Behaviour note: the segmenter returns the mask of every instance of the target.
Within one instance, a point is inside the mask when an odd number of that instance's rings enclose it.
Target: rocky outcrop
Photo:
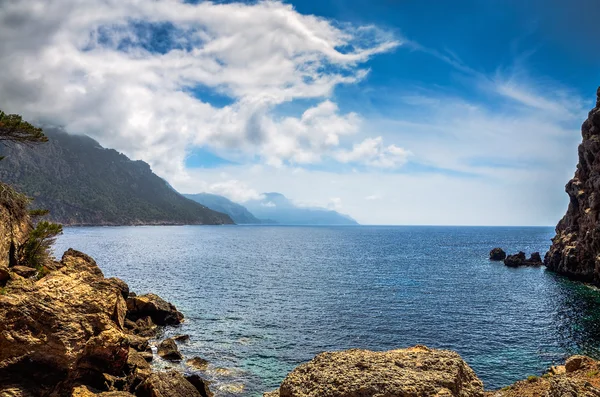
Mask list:
[[[149,317],[153,323],[160,325],[179,325],[183,320],[183,314],[178,311],[173,305],[154,294],[148,294],[140,296],[130,296],[127,301],[128,318],[134,321]]]
[[[550,371],[545,374],[541,377],[531,376],[526,380],[517,382],[500,390],[487,392],[485,394],[486,397],[600,397],[600,366],[598,362],[588,357],[582,356],[573,356],[566,361],[565,366],[552,367]]]
[[[358,397],[371,396],[476,397],[483,397],[483,385],[469,366],[455,352],[429,349],[423,346],[416,346],[412,348],[382,352],[376,352],[356,349],[339,352],[318,354],[313,360],[297,367],[286,377],[277,391],[263,394],[266,397]]]
[[[600,285],[600,87],[596,107],[589,112],[588,119],[582,124],[582,142],[578,148],[579,160],[574,177],[567,183],[566,188],[570,201],[567,211],[556,227],[556,234],[544,261],[548,269],[572,278]]]
[[[174,306],[155,295],[145,296],[132,302],[127,284],[119,279],[105,277],[92,258],[70,248],[63,256],[60,262],[48,263],[48,273],[41,275],[9,270],[9,277],[0,299],[0,396],[87,396],[100,395],[108,397],[129,396],[154,396],[201,395],[192,384],[181,376],[170,376],[168,381],[147,381],[153,374],[147,357],[152,355],[147,338],[134,332],[156,326],[153,319],[163,324],[181,323],[183,316]],[[145,327],[130,329],[125,325],[142,314],[148,315],[137,320]],[[126,296],[133,310],[128,311]],[[164,379],[160,373],[152,379]],[[187,393],[192,388],[197,394]]]
[[[489,254],[489,259],[493,261],[501,261],[505,259],[506,257],[506,252],[500,248],[496,248],[492,249]]]
[[[16,248],[22,244],[26,239],[30,228],[28,214],[26,208],[27,203],[26,198],[13,190],[12,187],[0,182],[0,268],[6,268],[15,264]]]
[[[508,255],[504,260],[504,264],[509,267],[534,266],[542,266],[543,264],[539,252],[533,252],[528,260],[524,252],[520,251],[519,253],[512,255]]]

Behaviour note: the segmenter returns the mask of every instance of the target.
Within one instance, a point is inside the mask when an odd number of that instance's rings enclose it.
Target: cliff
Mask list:
[[[48,143],[34,147],[16,145],[8,147],[0,147],[0,155],[7,156],[0,163],[0,179],[15,186],[21,191],[34,198],[33,207],[50,210],[50,220],[66,225],[129,225],[152,224],[229,224],[233,223],[230,217],[187,199],[170,187],[168,183],[153,173],[149,165],[141,161],[133,161],[117,151],[104,148],[90,137],[71,135],[57,129],[47,128],[43,131],[49,138]]]
[[[552,241],[552,245],[545,257],[544,262],[548,269],[575,279],[600,285],[600,87],[596,107],[591,110],[587,119],[582,126],[582,135],[583,139],[578,149],[579,161],[574,177],[567,183],[566,188],[570,201],[567,211],[556,227],[556,235]]]

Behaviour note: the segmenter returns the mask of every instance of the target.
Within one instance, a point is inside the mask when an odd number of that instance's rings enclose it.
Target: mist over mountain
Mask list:
[[[153,173],[149,165],[142,161],[133,161],[115,150],[103,148],[98,142],[86,136],[68,134],[58,129],[47,128],[43,131],[49,138],[49,142],[33,147],[16,146],[0,147],[0,155],[7,157],[0,162],[0,179],[15,186],[34,199],[33,206],[50,210],[50,219],[68,225],[130,225],[153,224],[229,224],[233,223],[229,216],[212,210],[180,195],[164,180]]]
[[[255,216],[260,219],[267,219],[279,224],[300,225],[357,225],[358,223],[348,215],[341,214],[335,211],[323,208],[301,207],[296,205],[282,194],[274,191],[269,193],[264,193],[262,198],[258,200],[252,200],[244,203],[245,207]]]
[[[236,224],[258,224],[263,223],[242,205],[234,202],[222,196],[208,193],[200,193],[196,194],[185,194],[182,196],[199,203],[213,210],[229,215]]]

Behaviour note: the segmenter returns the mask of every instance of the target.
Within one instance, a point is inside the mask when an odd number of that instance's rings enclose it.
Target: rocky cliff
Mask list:
[[[583,139],[578,149],[579,161],[574,177],[566,184],[566,191],[569,196],[570,201],[567,212],[556,227],[556,235],[552,241],[552,245],[545,257],[544,263],[549,269],[572,278],[600,285],[600,87],[596,107],[590,111],[588,118],[582,125],[582,135]]]

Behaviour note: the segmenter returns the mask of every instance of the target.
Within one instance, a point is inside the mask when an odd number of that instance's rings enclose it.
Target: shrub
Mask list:
[[[527,381],[531,383],[534,382],[536,382],[538,379],[538,377],[534,375],[531,375],[527,377]]]
[[[27,240],[19,249],[19,262],[31,267],[35,267],[41,272],[46,261],[50,259],[51,255],[50,248],[57,238],[63,231],[62,225],[45,221],[40,221],[31,232]]]

